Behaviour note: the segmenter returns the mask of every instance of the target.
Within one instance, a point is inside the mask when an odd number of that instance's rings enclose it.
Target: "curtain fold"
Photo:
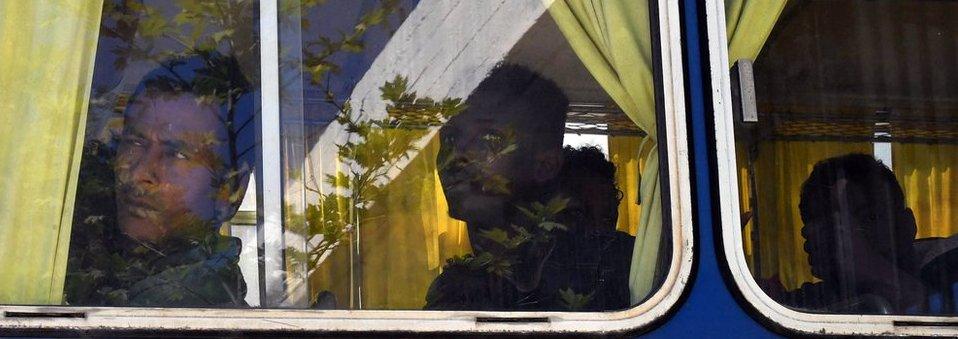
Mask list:
[[[641,158],[644,163],[639,190],[641,205],[630,272],[630,294],[633,303],[641,302],[651,293],[656,279],[662,230],[662,218],[657,144],[652,71],[652,51],[648,4],[647,0],[557,0],[550,5],[548,10],[577,55],[595,79],[613,100],[640,129],[647,133],[650,151]]]
[[[362,305],[364,309],[421,309],[425,303],[426,292],[432,281],[440,272],[447,259],[469,253],[471,249],[464,222],[449,217],[447,204],[439,180],[435,161],[439,148],[438,137],[433,137],[430,141],[383,190],[381,195],[375,199],[373,205],[361,228]],[[316,270],[310,277],[312,294],[327,290],[336,295],[341,308],[347,307],[350,288],[349,273],[350,261],[348,244],[342,244]],[[340,210],[345,211],[348,206],[343,206]]]
[[[364,229],[363,236],[363,306],[368,309],[421,309],[425,302],[426,292],[448,258],[471,252],[465,223],[450,217],[436,169],[436,158],[439,148],[439,137],[434,137],[386,188],[384,196],[375,204],[370,222]]]
[[[958,199],[958,175],[955,171],[958,166],[958,146],[938,144],[892,143],[893,170],[904,191],[906,205],[914,211],[917,227],[916,239],[932,237],[948,237],[958,232],[958,213],[954,213],[952,199]]]
[[[34,1],[0,1],[0,124],[0,201],[0,303],[25,304],[61,304],[69,241],[75,190],[93,70],[102,5],[102,1],[71,1],[38,0]]]
[[[623,197],[619,204],[618,213],[617,230],[628,233],[634,236],[637,232],[641,211],[639,196],[639,186],[640,174],[644,167],[640,148],[643,138],[635,136],[609,136],[608,140],[610,161],[616,166],[615,179],[618,187],[623,193]]]
[[[729,65],[741,59],[756,60],[775,24],[786,5],[787,0],[725,0],[726,26],[727,30]]]

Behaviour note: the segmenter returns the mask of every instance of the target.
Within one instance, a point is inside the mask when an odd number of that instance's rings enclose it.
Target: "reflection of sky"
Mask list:
[[[307,124],[322,128],[333,120],[338,111],[334,105],[325,102],[326,85],[340,104],[348,98],[354,85],[360,81],[375,59],[385,46],[389,39],[411,10],[418,4],[418,0],[403,0],[399,2],[400,10],[389,17],[388,22],[368,29],[362,40],[366,47],[360,53],[340,52],[336,53],[328,60],[342,68],[339,74],[327,73],[326,79],[313,82],[309,75],[305,75],[306,86],[305,91],[305,119]],[[380,6],[380,0],[333,0],[311,9],[303,15],[310,25],[303,30],[303,46],[318,39],[312,38],[322,36],[338,41],[341,33],[350,34],[363,15]],[[317,52],[322,49],[315,45],[310,51]]]
[[[602,153],[608,158],[608,136],[595,134],[585,134],[568,133],[564,134],[563,143],[564,146],[570,146],[574,148],[578,148],[586,146],[595,146],[601,149]]]
[[[130,42],[103,34],[108,29],[119,30],[113,17],[105,12],[102,18],[93,74],[90,107],[87,124],[86,140],[95,138],[103,140],[108,136],[107,126],[112,118],[117,118],[121,115],[114,111],[119,95],[130,95],[143,76],[158,65],[155,61],[132,58],[123,60],[119,53],[131,47]],[[164,0],[142,0],[143,5],[157,9],[170,25],[174,27],[173,20],[174,16],[181,11],[181,7],[175,2]],[[154,52],[171,51],[181,52],[185,47],[172,39],[160,37],[152,40]],[[207,34],[220,29],[218,25],[210,24],[206,29]],[[218,49],[225,54],[229,54],[224,41]],[[254,20],[251,24],[254,31],[258,29],[259,22]],[[142,38],[137,37],[137,44],[145,44]],[[120,5],[123,0],[107,0]],[[186,29],[193,29],[186,24]],[[126,27],[131,30],[137,27]],[[143,13],[131,13],[139,15]],[[248,78],[253,74],[247,74]]]
[[[419,0],[399,0],[399,12],[390,16],[386,23],[369,28],[362,40],[365,47],[360,53],[342,52],[335,53],[329,60],[342,68],[338,74],[328,73],[326,77],[314,83],[308,74],[304,74],[304,93],[305,123],[313,130],[324,127],[330,123],[338,112],[335,106],[325,102],[325,93],[327,84],[339,104],[348,98],[354,85],[360,81],[377,56],[382,51],[389,39],[411,10],[417,5]],[[115,51],[128,47],[128,42],[101,34],[95,62],[91,108],[88,123],[88,138],[103,138],[108,120],[119,115],[113,112],[117,94],[129,94],[137,84],[141,76],[156,66],[152,61],[128,60],[125,68],[116,67],[119,58]],[[381,0],[331,0],[309,10],[305,17],[309,24],[302,33],[302,42],[304,46],[322,36],[337,40],[341,34],[351,33],[362,16],[380,5]],[[143,3],[158,9],[170,22],[180,9],[174,2],[153,0],[147,0]],[[168,39],[156,40],[156,50],[182,50],[182,46]],[[103,25],[112,28],[115,24],[105,14]],[[318,52],[320,47],[312,46],[313,52]],[[259,22],[253,22],[254,28]]]

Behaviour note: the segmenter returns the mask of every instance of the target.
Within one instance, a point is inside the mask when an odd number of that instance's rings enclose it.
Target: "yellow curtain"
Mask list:
[[[376,200],[368,218],[360,230],[363,279],[362,288],[363,309],[420,309],[424,306],[427,289],[438,274],[446,260],[454,256],[470,253],[471,249],[464,222],[449,217],[447,204],[437,174],[435,160],[439,146],[438,138],[433,138],[393,180],[385,187],[383,196]],[[337,296],[340,307],[348,306],[350,261],[348,245],[342,245],[317,270],[310,278],[313,292],[328,290]]]
[[[893,143],[892,148],[892,158],[893,170],[905,193],[906,205],[914,211],[918,231],[915,238],[942,237],[950,236],[958,232],[958,213],[953,213],[952,197],[958,199],[958,175],[955,171],[958,167],[958,145],[926,144],[907,144]]]
[[[0,201],[0,303],[27,304],[61,304],[69,241],[74,196],[80,157],[102,5],[102,1],[11,1],[0,1],[0,123],[0,193],[4,194]]]
[[[651,293],[656,274],[662,228],[662,217],[658,166],[658,150],[655,144],[656,136],[651,54],[652,50],[647,1],[627,0],[556,0],[549,8],[549,12],[577,55],[595,79],[615,102],[649,137],[650,151],[642,158],[645,162],[639,193],[642,201],[630,274],[630,293],[632,302],[639,302]]]
[[[639,186],[640,174],[644,168],[643,155],[640,149],[643,138],[634,136],[609,136],[608,140],[609,148],[609,157],[616,167],[615,179],[619,189],[623,192],[623,199],[619,204],[618,213],[617,230],[633,235],[637,234],[641,211],[641,207],[639,203]],[[650,151],[647,146],[645,152]]]
[[[365,309],[421,309],[424,304],[427,290],[447,259],[471,252],[464,222],[450,218],[444,195],[438,179],[435,160],[439,147],[438,138],[433,138],[386,188],[386,195],[373,211],[374,221],[363,229],[363,270],[364,274],[363,303]]]
[[[760,144],[755,162],[755,168],[757,207],[757,224],[752,225],[758,228],[762,278],[777,276],[787,290],[799,288],[803,282],[814,281],[807,263],[807,255],[804,251],[804,238],[801,234],[802,223],[798,207],[802,183],[807,179],[816,163],[831,157],[854,153],[871,154],[873,145],[866,142],[795,141],[773,141]],[[742,182],[739,187],[748,186],[748,182]]]

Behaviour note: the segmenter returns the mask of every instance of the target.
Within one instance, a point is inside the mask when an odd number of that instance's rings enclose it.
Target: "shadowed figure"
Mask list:
[[[926,306],[925,287],[917,277],[918,266],[913,245],[916,229],[913,213],[905,204],[903,192],[894,175],[887,167],[869,155],[850,154],[824,160],[816,164],[811,174],[802,187],[799,207],[803,224],[802,233],[806,240],[804,246],[813,275],[823,281],[804,284],[800,289],[788,292],[769,291],[773,297],[780,293],[779,297],[786,305],[806,309],[842,313],[862,313],[869,314],[912,313],[923,311]]]
[[[574,274],[576,257],[567,255],[573,229],[583,226],[570,225],[575,219],[566,207],[580,201],[561,188],[563,165],[562,143],[568,100],[556,84],[523,67],[509,64],[496,67],[466,100],[466,109],[449,120],[440,130],[440,150],[437,159],[440,180],[449,206],[450,216],[466,222],[473,254],[451,259],[429,289],[425,309],[564,310],[587,307],[602,309],[615,306],[589,304],[587,300],[595,285],[577,290],[569,280]],[[622,285],[627,293],[621,303],[628,304],[627,285]]]
[[[211,52],[200,53],[163,62],[142,79],[125,109],[122,133],[114,145],[90,144],[82,164],[66,285],[66,301],[73,305],[148,306],[245,306],[246,287],[237,264],[240,247],[239,239],[220,235],[217,231],[235,215],[245,191],[255,159],[255,142],[253,94],[235,59]]]

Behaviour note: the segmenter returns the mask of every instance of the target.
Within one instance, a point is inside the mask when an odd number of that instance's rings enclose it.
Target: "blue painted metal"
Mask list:
[[[707,71],[707,46],[703,45],[700,27],[704,25],[704,20],[700,23],[701,3],[696,0],[683,0],[683,39],[685,44],[687,104],[691,142],[694,204],[697,263],[688,297],[679,307],[676,313],[660,327],[648,333],[648,337],[675,338],[696,337],[700,338],[709,337],[733,338],[744,337],[775,337],[776,335],[747,314],[745,309],[735,300],[730,290],[734,286],[727,284],[722,275],[724,260],[717,251],[715,233],[719,211],[713,210],[713,197],[710,192],[714,174],[709,159],[714,156],[714,139],[710,137],[712,121],[706,111],[710,104],[705,92],[709,75]]]

